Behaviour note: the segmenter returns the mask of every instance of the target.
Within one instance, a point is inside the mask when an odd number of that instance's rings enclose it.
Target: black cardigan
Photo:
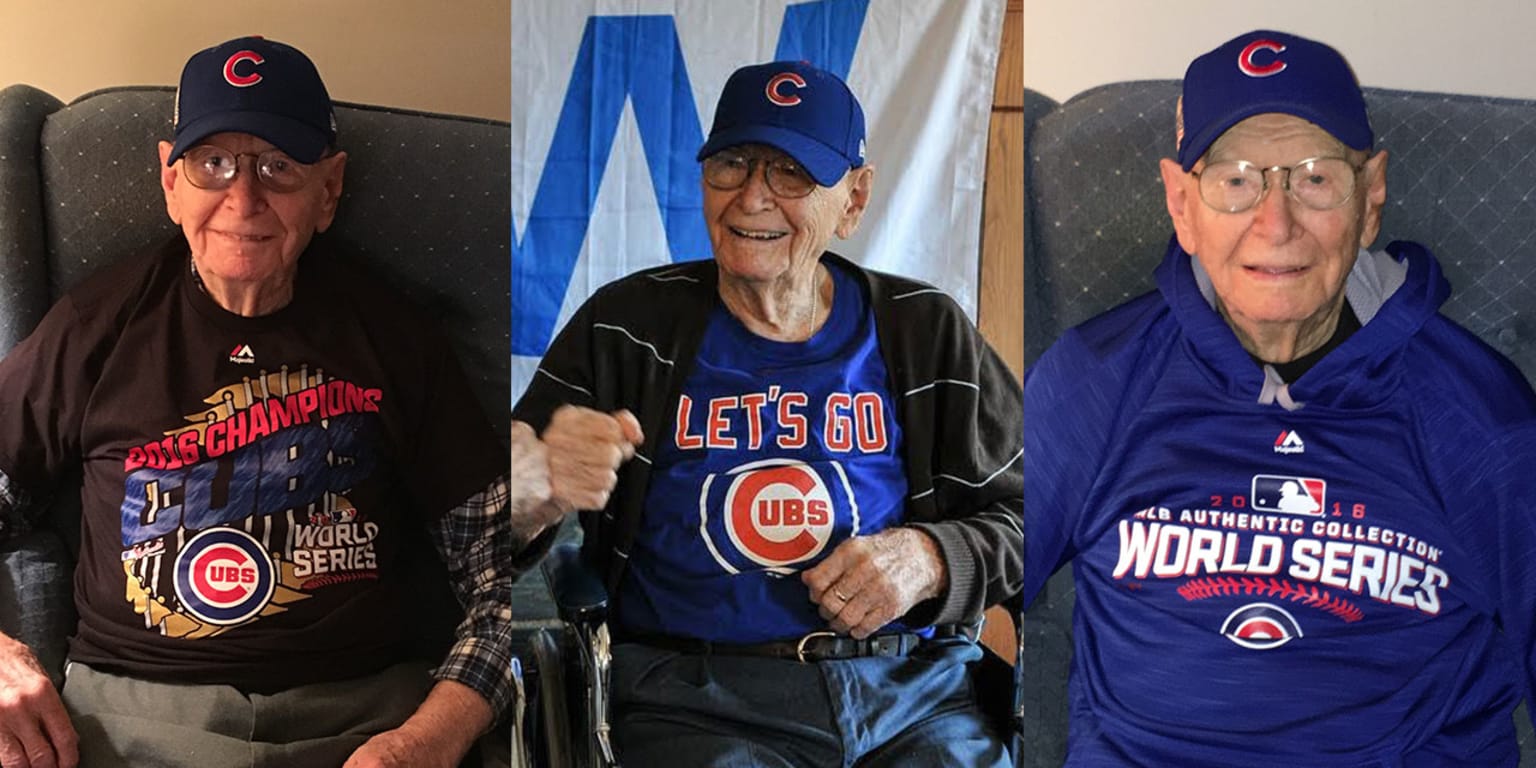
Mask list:
[[[938,542],[949,573],[946,594],[915,606],[905,619],[913,625],[976,621],[987,606],[1015,597],[1022,589],[1022,398],[1019,384],[954,301],[938,289],[918,281],[863,269],[828,251],[822,258],[855,271],[869,286],[878,339],[905,440],[904,456],[909,489],[903,523],[925,530]],[[514,416],[542,432],[558,405],[570,403],[607,411],[628,408],[638,417],[647,438],[634,459],[619,469],[618,485],[604,510],[583,513],[584,555],[600,569],[611,594],[616,594],[641,519],[655,445],[670,432],[675,406],[703,338],[708,316],[718,299],[716,264],[708,260],[644,270],[604,286],[581,306],[549,347],[527,391],[514,408]],[[550,546],[552,530],[533,543],[536,552]]]

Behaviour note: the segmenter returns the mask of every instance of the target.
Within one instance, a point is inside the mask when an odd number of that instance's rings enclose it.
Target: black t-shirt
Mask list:
[[[1317,364],[1326,355],[1341,344],[1362,327],[1358,317],[1346,300],[1344,304],[1334,332],[1324,344],[1317,349],[1292,361],[1284,363],[1267,363],[1275,368],[1282,381],[1293,382]],[[1262,367],[1266,362],[1250,353],[1250,358]]]
[[[80,621],[70,657],[117,671],[171,682],[222,683],[259,692],[365,674],[396,660],[414,610],[403,602],[399,568],[403,539],[485,487],[505,469],[505,455],[441,334],[381,281],[313,245],[301,258],[292,303],[273,314],[252,318],[227,313],[195,285],[185,240],[180,239],[94,276],[60,300],[29,338],[0,363],[0,471],[33,496],[43,495],[73,464],[83,467],[81,549],[74,587]]]

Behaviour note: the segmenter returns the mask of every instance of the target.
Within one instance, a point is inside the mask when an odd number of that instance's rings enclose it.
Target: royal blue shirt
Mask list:
[[[872,534],[900,522],[907,488],[901,452],[901,435],[865,289],[853,275],[830,265],[835,294],[828,321],[806,342],[781,343],[754,335],[720,304],[713,311],[697,359],[674,408],[671,430],[657,450],[643,519],[616,605],[619,625],[626,632],[694,637],[719,642],[745,643],[784,639],[827,628],[799,577],[851,536]]]
[[[1358,257],[1346,292],[1363,325],[1278,394],[1202,291],[1191,257],[1173,243],[1157,275],[1159,288],[1068,332],[1027,374],[1025,385],[1025,601],[1031,600],[1057,565],[1071,561],[1075,587],[1068,766],[1511,766],[1519,760],[1511,712],[1536,679],[1536,522],[1530,503],[1536,496],[1536,398],[1517,368],[1436,311],[1450,291],[1432,254],[1409,242]]]

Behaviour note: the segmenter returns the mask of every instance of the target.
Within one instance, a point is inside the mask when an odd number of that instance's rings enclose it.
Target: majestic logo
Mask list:
[[[1280,454],[1300,454],[1305,452],[1305,445],[1298,433],[1288,430],[1281,430],[1274,443],[1274,452]]]
[[[254,364],[256,360],[253,350],[248,344],[240,344],[231,350],[228,361],[239,364]]]
[[[1303,633],[1293,616],[1281,607],[1267,603],[1252,603],[1236,609],[1224,621],[1220,633],[1236,644],[1254,650],[1266,650],[1280,647],[1293,639],[1302,637]]]
[[[1286,47],[1272,40],[1262,39],[1251,42],[1240,53],[1238,59],[1238,67],[1246,76],[1258,78],[1267,77],[1277,74],[1286,68],[1287,64],[1279,58],[1279,54],[1287,49]],[[1261,51],[1266,51],[1270,53],[1269,62],[1265,64],[1259,64],[1257,54]]]
[[[1251,493],[1252,505],[1255,510],[1321,517],[1326,503],[1326,481],[1318,478],[1288,476],[1256,475],[1252,478]]]
[[[230,56],[226,61],[223,68],[224,79],[231,85],[237,87],[248,87],[260,82],[264,78],[256,71],[256,67],[264,63],[264,58],[254,51],[242,50]],[[237,70],[237,66],[248,61],[252,66],[248,67],[246,74],[240,74]]]
[[[701,490],[701,530],[707,547],[723,569],[732,574],[757,568],[784,575],[795,572],[791,566],[808,561],[822,553],[837,533],[850,536],[858,531],[858,510],[842,468],[837,462],[828,462],[840,481],[830,485],[807,463],[784,459],[772,459],[748,463],[719,475],[709,475]],[[851,510],[852,531],[843,534],[850,524],[837,518],[840,504]],[[715,482],[730,479],[728,484]]]
[[[240,624],[259,614],[271,600],[275,585],[274,567],[263,546],[249,534],[235,528],[212,528],[197,535],[184,546],[175,563],[175,591],[184,608],[196,618],[210,624],[225,626]]]
[[[776,105],[786,107],[795,106],[801,103],[802,99],[797,95],[792,93],[787,95],[780,92],[780,87],[787,83],[797,88],[803,88],[807,86],[806,81],[798,74],[791,72],[786,72],[777,75],[768,81],[765,89],[767,100]]]

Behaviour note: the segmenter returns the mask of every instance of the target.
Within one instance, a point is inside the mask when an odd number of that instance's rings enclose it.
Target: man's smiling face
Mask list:
[[[1194,169],[1197,174],[1212,162],[1243,160],[1262,168],[1295,166],[1302,159],[1340,156],[1361,167],[1353,194],[1342,206],[1314,211],[1286,193],[1284,172],[1268,172],[1268,190],[1253,208],[1236,213],[1215,210],[1201,200],[1198,177],[1183,172],[1174,161],[1164,160],[1163,172],[1169,208],[1181,247],[1196,258],[1211,279],[1221,310],[1243,339],[1289,336],[1300,339],[1303,352],[1320,332],[1325,339],[1343,305],[1343,287],[1360,248],[1369,245],[1376,235],[1385,194],[1385,153],[1379,153],[1362,164],[1364,153],[1351,151],[1324,130],[1306,120],[1286,114],[1262,114],[1241,121],[1220,137]]]
[[[763,161],[788,160],[788,156],[775,148],[762,145],[747,145],[726,150],[759,160],[743,185],[733,190],[722,190],[703,184],[704,215],[722,280],[738,280],[753,283],[773,283],[782,278],[814,269],[819,257],[834,236],[848,237],[855,231],[867,197],[867,186],[860,192],[857,176],[867,173],[867,168],[853,169],[832,187],[816,186],[806,197],[786,198],[777,195],[767,186]]]
[[[185,156],[170,166],[164,165],[172,145],[161,142],[162,184],[170,217],[183,229],[200,275],[243,285],[289,279],[296,269],[297,260],[315,233],[330,227],[340,193],[344,156],[338,155],[322,159],[312,166],[312,174],[304,186],[292,192],[275,193],[262,185],[249,158],[239,159],[240,169],[232,184],[224,189],[202,189],[191,184],[181,171]],[[201,141],[235,154],[258,154],[275,147],[263,139],[245,133],[218,133]]]

